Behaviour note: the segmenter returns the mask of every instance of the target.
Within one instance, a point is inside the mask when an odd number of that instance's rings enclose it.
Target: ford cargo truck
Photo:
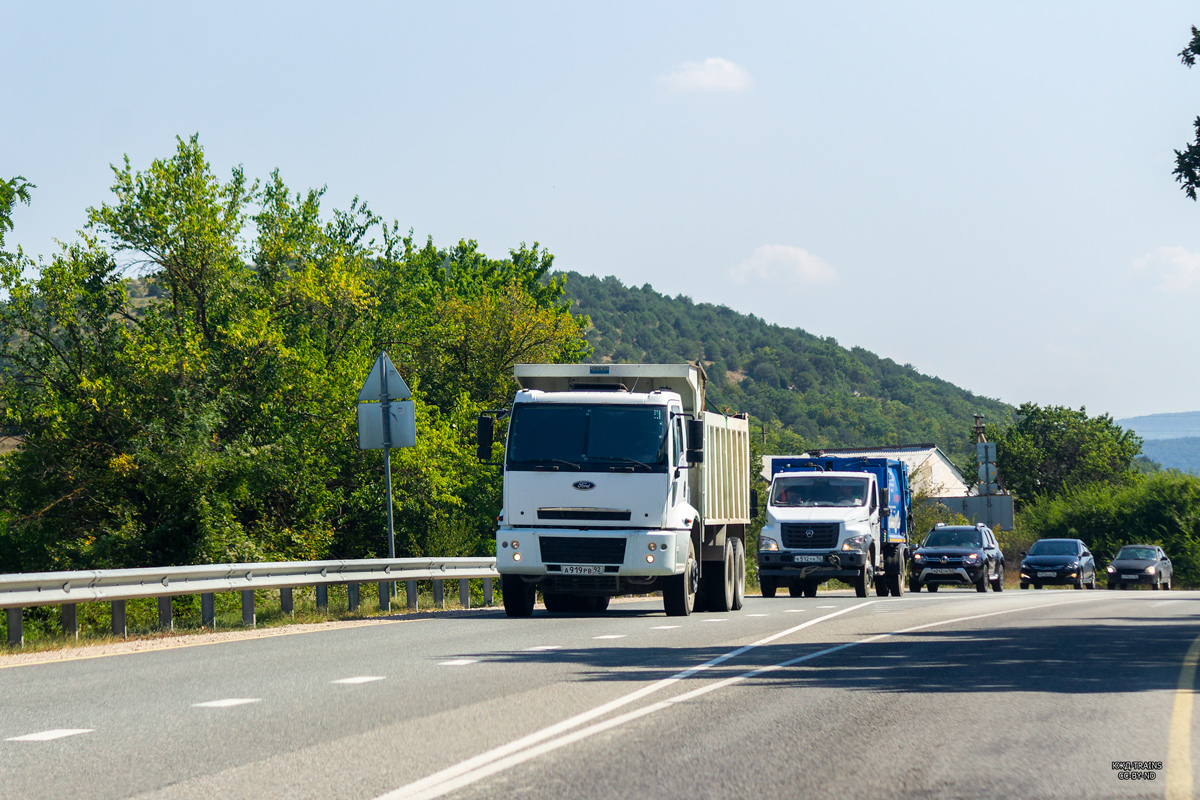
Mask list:
[[[872,585],[879,596],[902,595],[912,524],[907,465],[901,461],[885,458],[768,456],[772,476],[764,526],[760,535],[757,562],[762,595],[773,598],[778,588],[786,586],[792,596],[815,596],[820,583],[836,578],[851,583],[858,597],[866,597]]]
[[[745,589],[745,536],[751,517],[748,419],[704,410],[705,372],[694,364],[535,364],[514,366],[518,389],[510,409],[497,416],[509,416],[503,460],[503,507],[496,536],[496,556],[506,614],[511,617],[531,616],[539,590],[547,611],[603,611],[612,596],[661,592],[667,615],[689,615],[693,610],[728,611],[741,608]],[[482,415],[477,433],[480,458],[491,460],[495,416]]]

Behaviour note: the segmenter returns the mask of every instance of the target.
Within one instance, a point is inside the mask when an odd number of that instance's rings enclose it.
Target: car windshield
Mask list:
[[[535,469],[541,467],[582,470],[628,468],[666,471],[667,465],[668,409],[664,406],[628,405],[547,404],[521,403],[514,406],[508,439],[508,467],[516,469]]]
[[[812,475],[777,477],[772,487],[771,504],[775,506],[797,507],[824,506],[862,506],[866,504],[869,488],[869,481],[864,478],[840,477],[829,477],[818,474]]]
[[[1034,543],[1027,553],[1032,556],[1074,556],[1078,554],[1076,543],[1068,540],[1041,540]]]
[[[938,529],[929,533],[923,546],[928,547],[982,547],[982,541],[980,531],[973,529]]]
[[[1150,547],[1134,546],[1126,546],[1121,549],[1116,558],[1120,559],[1139,560],[1152,560],[1156,558],[1156,553],[1154,549]]]

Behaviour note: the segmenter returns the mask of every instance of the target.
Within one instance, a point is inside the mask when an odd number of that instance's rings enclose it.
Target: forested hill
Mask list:
[[[574,313],[588,315],[593,326],[586,335],[595,349],[592,361],[663,363],[703,359],[710,379],[710,400],[720,407],[748,413],[767,424],[768,432],[783,435],[779,445],[814,447],[867,446],[933,441],[962,462],[972,451],[973,414],[980,413],[990,422],[1006,421],[1013,408],[1001,402],[985,398],[857,347],[846,350],[833,339],[767,323],[754,316],[680,296],[671,299],[649,286],[627,287],[614,277],[600,278],[567,272],[566,295],[575,301]]]

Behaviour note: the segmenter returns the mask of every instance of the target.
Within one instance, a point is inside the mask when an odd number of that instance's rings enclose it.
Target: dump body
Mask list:
[[[513,400],[504,460],[504,508],[497,533],[497,566],[502,576],[515,576],[543,593],[549,609],[563,597],[578,599],[666,591],[668,579],[683,577],[693,590],[705,588],[705,572],[725,573],[725,559],[742,553],[743,572],[734,589],[744,587],[744,539],[749,520],[749,433],[747,419],[704,411],[704,371],[693,364],[542,365],[517,365],[514,373],[520,389]]]

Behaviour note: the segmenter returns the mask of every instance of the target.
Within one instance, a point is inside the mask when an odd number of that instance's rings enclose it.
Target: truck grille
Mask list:
[[[600,521],[629,521],[632,513],[628,510],[601,509],[595,508],[539,508],[537,512],[538,520],[577,520]]]
[[[565,537],[539,536],[541,557],[544,564],[610,564],[621,565],[624,561],[626,540],[621,538]]]
[[[785,549],[833,549],[838,544],[840,523],[781,523],[782,544]]]

